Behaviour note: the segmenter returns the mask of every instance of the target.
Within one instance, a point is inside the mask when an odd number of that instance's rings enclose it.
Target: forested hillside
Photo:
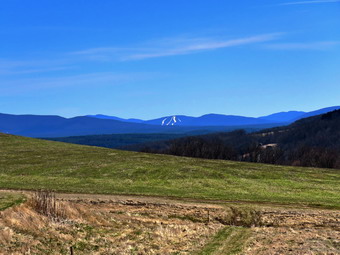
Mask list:
[[[336,168],[340,168],[340,110],[336,110],[325,114],[299,120],[288,126],[269,129],[249,134],[242,130],[235,131],[227,133],[218,133],[206,135],[186,137],[163,142],[145,144],[137,149],[145,152],[160,153],[183,156],[217,159],[226,159],[276,164],[317,167]]]

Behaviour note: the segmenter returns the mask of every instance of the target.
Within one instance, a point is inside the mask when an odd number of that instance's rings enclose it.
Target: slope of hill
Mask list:
[[[339,110],[340,108],[340,106],[335,106],[331,107],[324,108],[317,110],[306,113],[301,116],[297,117],[291,120],[294,121],[295,121],[299,119],[306,118],[322,114],[336,110]]]
[[[273,122],[289,123],[295,120],[302,118],[303,115],[307,113],[306,112],[298,111],[287,111],[289,112],[285,112],[275,113],[267,116],[259,117],[259,119],[261,119]]]
[[[292,203],[327,207],[340,208],[340,172],[334,170],[280,166],[229,161],[209,160],[140,153],[76,145],[1,134],[0,139],[0,187],[16,189],[52,189],[59,191],[86,193],[127,194],[135,194],[210,199],[216,199],[240,201],[279,203]]]
[[[278,164],[286,164],[317,167],[340,168],[340,110],[336,110],[325,114],[302,119],[288,126],[278,127],[261,131],[256,133],[248,134],[243,131],[236,131],[229,133],[221,133],[181,138],[169,141],[156,142],[137,146],[136,149],[149,152],[170,154],[172,155],[198,157],[217,159],[227,159]]]
[[[108,119],[121,121],[135,123],[143,123],[144,121],[140,119],[132,119],[134,118],[127,119],[121,118],[114,116],[110,116],[99,114],[95,114],[97,115],[87,115],[84,117],[89,117],[101,119]]]
[[[335,149],[340,151],[340,110],[336,110],[328,113],[306,118],[297,121],[288,126],[272,128],[255,133],[253,136],[260,136],[259,141],[263,143],[276,143],[280,145],[284,148],[288,148],[302,146],[320,147],[326,149]]]

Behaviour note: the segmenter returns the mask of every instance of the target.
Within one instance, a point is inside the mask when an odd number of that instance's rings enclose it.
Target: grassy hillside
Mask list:
[[[115,194],[120,193],[183,197],[196,198],[234,200],[262,202],[293,203],[327,207],[340,208],[340,171],[336,170],[279,166],[228,161],[210,160],[139,153],[84,146],[6,135],[0,135],[0,188],[29,189],[53,189],[58,191]]]

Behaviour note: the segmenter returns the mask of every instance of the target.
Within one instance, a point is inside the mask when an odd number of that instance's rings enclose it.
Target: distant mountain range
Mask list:
[[[93,135],[110,134],[135,134],[140,133],[149,134],[153,133],[174,134],[200,134],[223,131],[229,131],[242,128],[248,131],[254,131],[275,126],[276,124],[242,126],[212,126],[208,127],[202,126],[162,126],[139,123],[127,122],[110,119],[101,119],[89,117],[84,117],[65,118],[58,116],[23,115],[22,115],[0,114],[0,133],[4,133],[32,137],[45,137],[43,138]]]
[[[215,114],[209,114],[198,117],[184,116],[185,115],[167,116],[153,120],[125,119],[113,116],[99,115],[90,115],[71,118],[65,118],[58,116],[22,115],[0,114],[0,132],[32,137],[59,137],[88,135],[105,134],[160,133],[172,133],[176,134],[193,133],[201,134],[205,133],[223,131],[229,131],[237,129],[244,129],[248,131],[253,131],[288,124],[298,119],[328,112],[336,109],[340,109],[340,105],[306,113],[294,111],[277,113],[270,115],[257,118],[239,116]]]
[[[272,114],[267,116],[257,117],[259,118],[240,116],[233,115],[213,114],[208,114],[198,117],[187,116],[183,115],[179,115],[167,116],[155,119],[150,120],[132,119],[123,119],[118,117],[99,114],[97,115],[87,115],[87,117],[91,117],[101,119],[106,119],[117,120],[132,123],[140,123],[152,125],[165,126],[234,126],[253,125],[257,125],[279,123],[285,123],[289,124],[299,119],[317,115],[329,112],[335,110],[340,109],[340,106],[334,106],[332,107],[325,108],[310,112],[296,111],[281,112]]]

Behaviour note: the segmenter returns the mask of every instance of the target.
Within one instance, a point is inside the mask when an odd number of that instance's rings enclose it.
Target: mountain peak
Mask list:
[[[164,126],[173,126],[177,124],[182,122],[182,121],[179,117],[175,116],[170,116],[172,117],[165,117],[162,121],[161,125]]]

